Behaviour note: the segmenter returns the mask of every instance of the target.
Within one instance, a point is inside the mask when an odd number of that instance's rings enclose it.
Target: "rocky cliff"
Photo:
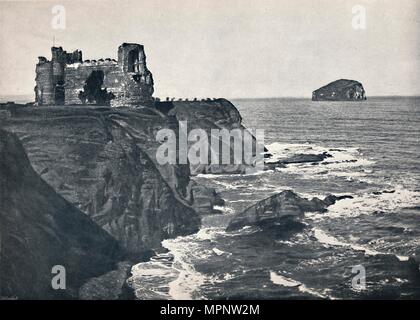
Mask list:
[[[36,299],[77,298],[79,286],[89,278],[97,276],[114,268],[116,263],[124,256],[116,240],[98,226],[87,216],[54,191],[33,169],[17,136],[0,129],[0,297]],[[52,267],[56,265],[64,266],[66,271],[66,290],[53,290],[51,284],[53,276]]]
[[[84,106],[78,107],[49,107],[35,108],[15,106],[3,108],[0,113],[0,125],[10,131],[14,131],[21,140],[35,171],[63,197],[83,212],[116,239],[131,257],[137,258],[152,249],[159,248],[162,239],[192,233],[198,230],[201,220],[192,206],[190,193],[189,165],[161,165],[156,162],[156,151],[159,145],[155,138],[157,131],[162,128],[171,128],[176,132],[179,128],[175,118],[166,116],[152,108],[140,107],[134,109]]]
[[[363,100],[367,100],[363,86],[360,82],[353,80],[341,79],[330,83],[316,90],[312,94],[312,101],[344,101]]]
[[[229,130],[240,129],[242,136],[241,146],[244,147],[243,137],[246,129],[242,124],[242,118],[236,107],[229,101],[225,99],[216,99],[214,100],[188,101],[173,101],[156,103],[156,108],[169,116],[173,116],[179,121],[186,121],[187,125],[188,133],[195,129],[204,129],[209,139],[209,159],[208,164],[190,164],[190,170],[193,175],[204,173],[218,174],[223,173],[243,173],[252,167],[252,164],[248,164],[244,161],[237,163],[234,162],[234,147],[233,140],[226,142],[221,135],[216,136],[210,132],[214,129],[222,130],[224,129]],[[223,150],[223,145],[229,144],[228,147],[230,151],[230,162],[227,164],[222,163],[221,157],[219,157],[219,164],[215,164],[211,159],[212,148],[211,143],[211,137],[219,142],[219,150]],[[255,144],[257,140],[251,135],[253,150],[256,151]],[[191,147],[194,143],[189,142],[188,146]]]

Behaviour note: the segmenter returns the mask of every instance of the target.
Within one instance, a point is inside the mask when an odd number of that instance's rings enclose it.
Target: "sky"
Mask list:
[[[291,97],[310,97],[312,91],[334,80],[344,78],[357,80],[363,83],[368,96],[393,95],[420,95],[420,0],[210,0],[60,1],[0,1],[0,95],[33,94],[37,56],[51,57],[50,49],[55,38],[55,45],[69,51],[81,48],[84,59],[117,58],[117,47],[124,42],[142,43],[145,47],[148,67],[155,77],[155,97],[194,98],[218,97],[233,98]],[[65,8],[65,29],[54,29],[52,23],[55,16],[52,10],[57,4]],[[352,12],[357,4],[366,10],[365,28],[354,29],[354,22],[362,11]]]

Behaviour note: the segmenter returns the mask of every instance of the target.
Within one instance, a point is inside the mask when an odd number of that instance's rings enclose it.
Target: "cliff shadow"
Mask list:
[[[154,104],[155,108],[162,113],[167,115],[171,109],[173,109],[175,106],[173,102],[171,101],[166,101],[160,102],[162,101],[156,101]]]

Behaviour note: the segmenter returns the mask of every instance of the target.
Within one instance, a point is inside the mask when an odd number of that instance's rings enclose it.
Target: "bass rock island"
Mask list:
[[[356,101],[367,100],[363,86],[360,82],[353,80],[341,79],[330,83],[316,90],[312,94],[312,101]]]

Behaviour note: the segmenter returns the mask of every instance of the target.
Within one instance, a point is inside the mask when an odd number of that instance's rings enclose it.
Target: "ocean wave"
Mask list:
[[[292,287],[297,288],[300,292],[305,293],[321,298],[329,298],[328,296],[315,290],[316,289],[308,288],[307,286],[300,282],[290,278],[284,276],[277,273],[273,271],[270,271],[270,280],[272,283],[286,287]]]
[[[374,212],[394,213],[396,209],[419,205],[420,203],[420,192],[408,190],[398,185],[392,193],[380,193],[378,194],[366,193],[359,195],[354,195],[353,199],[344,199],[337,202],[333,205],[329,207],[326,215],[330,218],[348,216],[355,217],[364,214],[370,214]]]
[[[244,191],[243,195],[250,195],[253,194],[248,191],[269,191],[274,190],[280,186],[266,183],[262,185],[255,186],[254,183],[246,183],[244,180],[244,175],[236,175],[235,179],[231,179],[231,181],[226,181],[223,177],[215,178],[211,178],[212,182],[217,185],[220,186],[223,191],[238,190],[243,189]],[[206,180],[206,177],[202,178]]]
[[[153,259],[147,262],[136,264],[131,271],[132,275],[126,282],[134,289],[136,297],[141,300],[156,299],[170,299],[168,283],[174,280],[178,277],[179,273],[178,271],[172,268],[172,256],[167,254],[159,254]]]
[[[213,240],[217,238],[218,236],[226,234],[225,233],[225,228],[223,227],[209,227],[207,228],[203,228],[198,231],[195,235],[188,237],[192,240],[196,239],[197,240],[201,241],[208,240]]]
[[[224,254],[230,254],[228,253],[227,253],[224,251],[218,249],[218,248],[215,247],[212,249],[214,253],[218,256],[220,256]]]
[[[330,175],[343,177],[349,180],[358,178],[367,179],[373,172],[362,168],[368,167],[376,163],[372,160],[364,158],[358,147],[350,147],[335,149],[312,144],[292,144],[274,143],[266,146],[273,156],[268,162],[275,162],[299,154],[318,154],[327,153],[332,156],[327,158],[315,165],[311,163],[305,163],[289,164],[284,168],[277,168],[276,170],[284,173],[304,175],[309,178],[318,179],[323,176],[327,177]]]
[[[353,243],[345,242],[338,239],[332,236],[327,234],[326,232],[322,230],[317,228],[313,228],[313,234],[317,241],[325,245],[330,246],[346,247],[356,251],[360,251],[363,252],[367,255],[375,256],[376,255],[394,255],[401,261],[406,261],[410,258],[408,256],[398,255],[393,254],[386,252],[380,252],[370,248],[360,245]]]
[[[223,206],[214,205],[213,208],[213,209],[218,210],[222,212],[224,213],[222,214],[230,215],[234,213],[235,212],[233,208],[225,205]]]
[[[253,168],[249,170],[251,171],[250,172],[236,173],[217,174],[207,173],[200,173],[195,176],[195,177],[199,178],[214,179],[222,179],[235,178],[239,176],[245,177],[250,176],[255,176],[262,175],[270,173],[270,171],[273,172],[273,170],[262,170],[264,169],[258,170],[254,170]]]
[[[202,228],[198,233],[183,237],[178,237],[174,239],[169,239],[162,241],[162,246],[169,250],[174,257],[173,267],[179,272],[178,277],[169,283],[169,294],[171,298],[176,299],[190,300],[193,299],[206,299],[203,295],[199,293],[199,288],[206,283],[214,281],[213,277],[204,274],[197,271],[194,266],[196,261],[201,261],[211,258],[214,254],[213,248],[203,245],[203,241],[206,242],[213,239],[225,231],[220,228]]]
[[[128,281],[134,289],[138,299],[158,299],[177,300],[206,299],[198,290],[204,283],[211,283],[215,281],[212,277],[203,274],[197,271],[194,266],[194,261],[202,261],[214,256],[215,252],[213,248],[202,244],[214,239],[219,235],[224,233],[224,228],[202,228],[198,233],[187,236],[181,236],[174,239],[167,239],[162,242],[162,246],[170,252],[156,255],[149,261],[135,265],[132,269],[132,276]]]

